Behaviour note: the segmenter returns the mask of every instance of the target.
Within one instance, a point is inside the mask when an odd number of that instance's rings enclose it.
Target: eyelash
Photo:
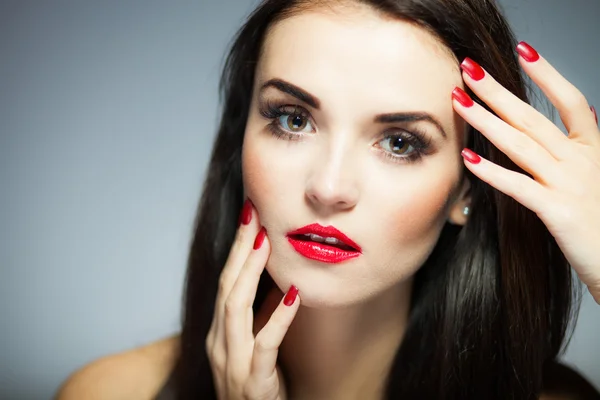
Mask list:
[[[431,142],[427,134],[419,129],[413,129],[412,131],[398,130],[394,133],[383,136],[379,142],[388,139],[400,138],[406,141],[414,150],[410,155],[406,156],[395,155],[385,150],[382,151],[384,157],[392,162],[401,163],[413,163],[418,161],[425,155],[429,154]],[[303,107],[294,105],[280,105],[270,102],[266,102],[263,108],[261,108],[260,113],[264,118],[272,120],[268,127],[273,136],[279,139],[294,141],[299,140],[302,134],[289,132],[281,128],[279,122],[278,118],[285,115],[297,115],[307,119],[310,123],[309,113]]]

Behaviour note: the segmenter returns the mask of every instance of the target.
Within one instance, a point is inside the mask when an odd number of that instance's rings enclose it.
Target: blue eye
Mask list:
[[[279,125],[284,129],[291,132],[312,132],[313,128],[308,118],[302,114],[296,113],[283,113],[278,118]]]
[[[399,157],[410,156],[416,149],[410,142],[410,140],[400,135],[392,135],[384,138],[379,142],[382,149],[383,149]]]

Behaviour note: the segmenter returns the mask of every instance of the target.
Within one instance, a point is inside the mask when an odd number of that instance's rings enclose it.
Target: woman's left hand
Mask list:
[[[583,94],[562,76],[530,46],[523,42],[516,48],[520,55],[519,60],[524,70],[540,88],[556,108],[568,132],[568,137],[549,119],[506,89],[472,60],[466,59],[461,65],[465,82],[479,98],[489,106],[499,117],[489,112],[479,104],[473,102],[464,91],[457,89],[453,92],[453,105],[456,112],[531,176],[509,170],[482,158],[468,149],[463,151],[467,168],[476,176],[536,213],[556,240],[563,253],[581,280],[589,289],[596,302],[600,304],[600,134],[595,110],[589,106]]]

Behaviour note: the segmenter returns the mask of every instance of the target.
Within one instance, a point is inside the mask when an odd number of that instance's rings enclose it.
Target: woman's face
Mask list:
[[[311,307],[341,306],[363,301],[407,282],[431,253],[445,222],[464,223],[461,209],[465,206],[461,151],[465,144],[465,124],[452,110],[451,92],[457,86],[464,88],[458,62],[430,33],[407,22],[386,18],[367,7],[357,6],[337,10],[305,12],[279,22],[270,29],[257,67],[252,101],[243,142],[243,181],[246,194],[253,201],[273,247],[266,269],[283,292],[293,283],[299,288],[303,305]],[[335,263],[320,261],[301,255],[288,240],[288,233],[313,223],[337,228],[362,248],[358,256]]]

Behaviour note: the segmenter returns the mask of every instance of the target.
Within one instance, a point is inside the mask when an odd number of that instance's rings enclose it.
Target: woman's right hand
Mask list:
[[[279,347],[299,307],[300,300],[294,301],[297,295],[297,290],[293,285],[275,310],[266,324],[255,336],[253,332],[254,317],[252,306],[256,295],[259,279],[270,254],[270,244],[264,228],[260,225],[256,211],[249,200],[246,200],[240,218],[240,226],[219,280],[219,287],[212,324],[206,339],[206,349],[211,366],[218,398],[222,400],[245,399],[256,399],[265,400],[286,398],[284,383],[280,378],[280,372],[276,364]]]

